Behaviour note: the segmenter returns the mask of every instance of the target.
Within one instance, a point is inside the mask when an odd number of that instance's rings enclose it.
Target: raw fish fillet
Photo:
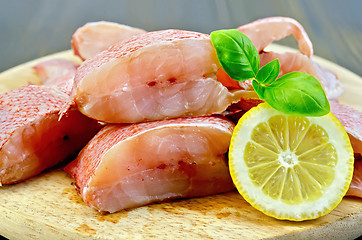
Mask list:
[[[39,63],[32,67],[34,68],[40,79],[42,84],[56,87],[61,90],[70,95],[73,87],[75,74],[77,69],[80,65],[71,61],[63,59],[53,59],[49,60],[46,60]]]
[[[72,46],[75,55],[79,56],[83,60],[93,57],[102,51],[106,49],[112,45],[120,41],[126,40],[132,36],[147,32],[145,30],[111,22],[101,21],[99,22],[92,22],[88,23],[81,27],[77,29],[72,38]]]
[[[69,96],[63,92],[53,87],[48,86],[30,85],[17,89],[15,89],[0,95],[0,184],[9,184],[19,182],[36,175],[46,169],[55,165],[64,160],[68,157],[78,152],[91,138],[100,129],[100,125],[95,121],[86,117],[75,109],[70,109],[59,122],[58,117],[59,110],[69,101]]]
[[[351,107],[341,104],[338,103],[334,101],[330,101],[330,103],[331,111],[336,118],[341,122],[349,136],[354,152],[355,153],[357,153],[362,154],[362,113],[356,110]]]
[[[131,123],[169,118],[192,116],[200,116],[222,112],[231,104],[240,100],[240,91],[230,91],[217,80],[216,75],[219,65],[215,52],[208,35],[194,32],[179,30],[162,30],[164,31],[150,32],[132,37],[128,40],[116,44],[92,58],[87,60],[79,67],[75,77],[74,94],[74,101],[80,111],[91,118],[110,123]]]
[[[263,51],[259,54],[260,60],[260,67],[262,67],[268,63],[275,59],[279,59],[280,67],[279,77],[287,73],[294,72],[304,72],[314,76],[321,84],[326,94],[327,98],[331,100],[336,99],[343,94],[344,90],[342,85],[335,74],[331,71],[321,66],[309,58],[302,54],[297,52],[287,52],[283,53],[269,52],[263,52]],[[248,80],[243,82],[239,82],[230,78],[225,71],[221,68],[218,72],[218,80],[222,83],[229,88],[234,89],[240,89],[247,90],[246,92],[250,91],[252,87],[251,81]],[[253,96],[258,100],[257,94]],[[260,103],[257,100],[256,103]],[[242,100],[239,102],[242,103]]]
[[[299,22],[294,19],[286,17],[271,17],[260,19],[255,21],[241,26],[237,28],[240,31],[246,35],[253,43],[256,48],[260,52],[265,49],[268,45],[274,41],[280,40],[292,34],[298,42],[299,48],[301,53],[309,57],[313,56],[313,47],[311,42],[306,32],[303,27]]]
[[[296,52],[277,53],[275,52],[260,52],[260,65],[261,67],[265,65],[271,61],[275,59],[279,59],[280,65],[280,71],[279,76],[283,75],[290,72],[304,72],[314,76],[321,84],[325,92],[328,99],[336,99],[343,94],[344,90],[342,85],[335,74],[331,71],[321,66],[315,62],[310,58],[300,53]]]
[[[75,180],[79,192],[86,204],[102,212],[115,212],[125,208],[131,208],[169,199],[195,197],[225,192],[235,189],[229,174],[226,156],[234,124],[230,121],[221,117],[208,117],[180,118],[127,125],[120,125],[110,124],[103,128],[87,145],[80,153],[75,161],[69,164],[65,169]]]
[[[362,199],[362,160],[361,156],[362,152],[362,113],[348,106],[343,105],[333,101],[330,101],[331,111],[340,122],[341,122],[349,136],[355,155],[354,170],[352,181],[350,185],[349,189],[346,195],[361,197]]]
[[[322,67],[312,60],[313,50],[312,44],[307,34],[302,26],[295,20],[291,18],[281,17],[271,17],[269,18],[261,19],[239,27],[237,29],[247,35],[260,53],[260,67],[275,59],[279,59],[280,65],[280,76],[290,72],[301,71],[313,75],[321,84],[326,94],[328,99],[336,99],[343,94],[343,87],[335,74],[331,71]],[[274,41],[280,40],[291,34],[294,36],[298,42],[300,53],[296,52],[277,53],[273,52],[263,52],[264,48]],[[238,82],[232,79],[225,73],[223,69],[220,69],[218,73],[218,80],[231,89],[238,89],[239,84],[240,85],[239,89],[243,89],[247,90],[252,89],[251,82],[252,81]],[[258,100],[254,100],[257,104]]]

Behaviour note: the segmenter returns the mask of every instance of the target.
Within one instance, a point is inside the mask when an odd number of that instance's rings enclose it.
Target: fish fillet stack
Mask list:
[[[260,102],[249,81],[240,83],[230,78],[220,66],[209,35],[185,30],[163,30],[153,32],[109,22],[87,23],[73,34],[72,45],[74,53],[85,61],[79,66],[63,60],[47,61],[34,67],[45,86],[30,86],[25,88],[40,88],[46,92],[42,100],[23,100],[31,105],[24,108],[22,117],[13,113],[22,125],[11,126],[4,134],[0,134],[0,153],[10,154],[15,146],[23,146],[21,161],[10,161],[8,156],[0,164],[0,179],[3,184],[20,181],[37,174],[48,167],[64,160],[65,156],[53,157],[65,146],[52,143],[61,139],[66,142],[74,132],[81,132],[73,139],[83,138],[73,152],[84,146],[77,158],[64,168],[74,180],[78,191],[87,205],[101,212],[114,212],[127,208],[131,208],[169,199],[195,197],[231,191],[234,187],[229,174],[226,154],[234,126],[232,121],[222,116],[229,114],[234,121],[243,113]],[[280,17],[262,19],[236,28],[247,35],[258,49],[262,66],[277,57],[281,65],[280,75],[294,71],[302,71],[313,75],[321,82],[329,100],[334,101],[344,92],[336,76],[330,71],[321,67],[312,60],[313,51],[312,44],[302,26],[293,19]],[[346,127],[347,131],[354,140],[355,153],[359,155],[362,137],[360,121],[361,113],[336,103],[331,109]],[[301,52],[283,53],[266,52],[265,47],[275,40],[281,39],[291,34],[297,39]],[[29,157],[35,152],[24,136],[29,132],[39,140],[35,145],[40,146],[44,143],[54,147],[50,162]],[[362,197],[361,177],[356,174],[350,188],[349,194]],[[44,102],[48,104],[53,96],[63,95],[62,101],[50,110],[41,111]],[[38,108],[39,112],[33,110],[34,120],[23,119],[28,108]],[[8,99],[17,97],[25,91],[21,89],[1,97]],[[360,117],[351,121],[344,113],[348,110]],[[10,118],[4,120],[1,113],[1,128],[6,129]],[[9,101],[2,103],[0,97],[0,106],[13,106]],[[73,117],[69,123],[60,124],[74,115],[79,117]],[[31,168],[26,167],[26,162],[30,162]],[[21,176],[24,171],[24,177],[17,178],[12,176]],[[4,147],[7,140],[10,147]],[[53,126],[60,127],[53,131]],[[47,131],[44,126],[50,126]],[[55,140],[49,137],[54,135]],[[16,112],[16,107],[11,108]]]
[[[228,170],[226,155],[234,125],[231,121],[219,115],[230,105],[239,101],[241,90],[229,90],[218,81],[216,75],[219,65],[216,55],[208,35],[200,33],[180,30],[164,30],[140,34],[115,44],[91,58],[86,59],[77,71],[73,91],[73,103],[85,116],[108,123],[89,143],[66,169],[75,180],[79,193],[87,204],[102,212],[114,212],[122,209],[145,205],[152,202],[175,198],[197,197],[229,191],[234,189]],[[75,34],[80,34],[84,31],[78,30]],[[79,37],[73,37],[73,41],[77,41]],[[86,24],[85,28],[92,27]]]

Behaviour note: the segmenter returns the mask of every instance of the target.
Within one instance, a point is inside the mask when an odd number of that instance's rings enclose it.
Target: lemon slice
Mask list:
[[[244,198],[248,202],[257,209],[272,217],[297,221],[317,218],[331,212],[340,202],[347,191],[352,178],[354,161],[353,152],[348,136],[340,122],[330,113],[322,117],[305,117],[286,115],[272,108],[266,103],[262,103],[245,114],[239,121],[232,136],[229,152],[229,165],[232,178],[239,192]]]

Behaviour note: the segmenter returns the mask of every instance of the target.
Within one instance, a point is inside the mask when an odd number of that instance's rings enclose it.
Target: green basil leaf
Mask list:
[[[264,97],[267,103],[276,109],[284,113],[289,114],[303,116],[322,116],[330,112],[330,108],[329,103],[321,85],[317,79],[307,73],[297,72],[292,72],[282,76],[269,86],[264,88]]]
[[[273,83],[277,78],[280,70],[280,66],[279,61],[278,59],[274,59],[274,60],[268,63],[261,68],[257,74],[256,78],[259,83],[263,85],[268,85]]]
[[[217,57],[221,65],[226,72],[232,79],[240,81],[244,81],[253,78],[255,78],[259,69],[260,63],[259,55],[256,48],[248,37],[239,31],[235,29],[228,30],[223,30],[215,31],[211,33],[211,40],[213,45],[216,50]]]
[[[252,81],[252,85],[259,98],[260,99],[264,99],[264,95],[265,87],[260,85],[258,81],[254,80]]]

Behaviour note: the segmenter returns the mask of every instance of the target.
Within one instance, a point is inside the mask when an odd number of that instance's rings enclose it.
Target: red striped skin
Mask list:
[[[22,181],[38,174],[44,170],[63,161],[69,156],[74,154],[81,149],[94,134],[100,129],[100,125],[95,121],[88,118],[81,114],[76,109],[70,109],[68,113],[58,122],[59,110],[67,103],[69,96],[63,92],[50,86],[29,85],[21,88],[10,91],[0,95],[0,184],[9,184]]]

